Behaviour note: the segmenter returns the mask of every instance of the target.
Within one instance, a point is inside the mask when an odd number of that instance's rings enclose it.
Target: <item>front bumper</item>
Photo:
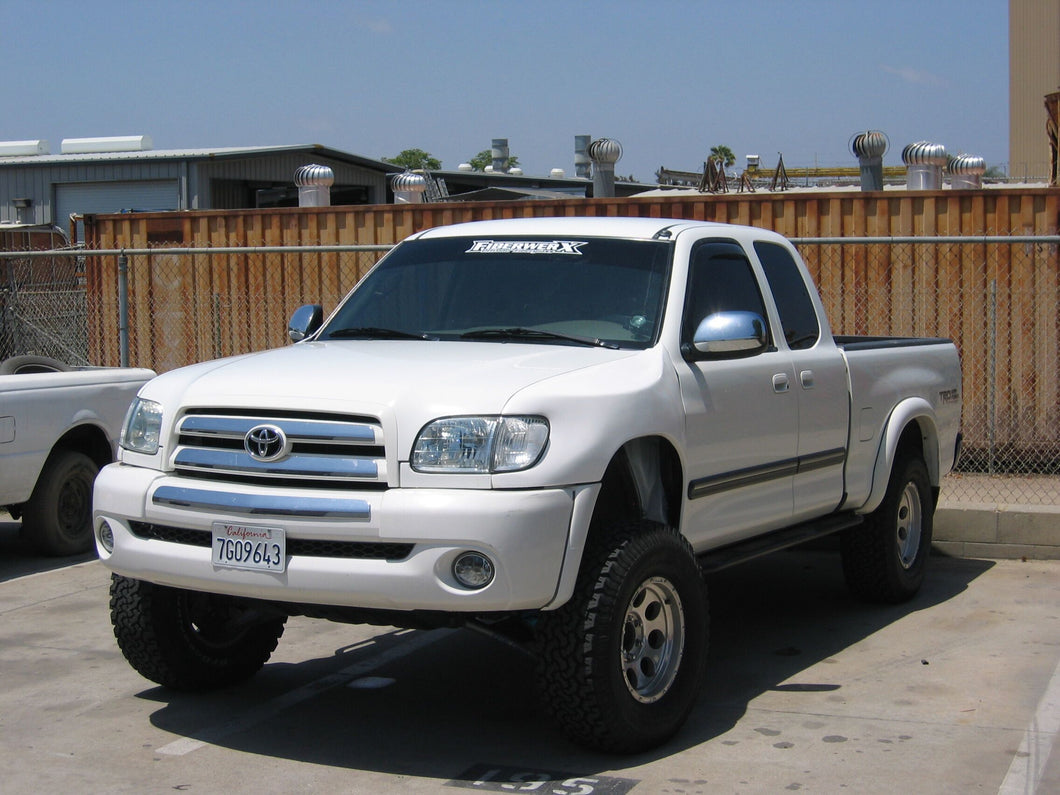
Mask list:
[[[492,612],[556,607],[569,597],[599,485],[534,490],[402,489],[335,494],[328,491],[192,481],[153,470],[116,463],[103,468],[96,480],[94,496],[94,524],[101,561],[115,573],[168,586],[260,599],[387,610],[426,610],[464,612]],[[283,527],[289,540],[298,539],[411,544],[411,552],[399,560],[288,554],[284,572],[250,571],[213,565],[210,547],[146,537],[134,531],[135,522],[207,533],[215,521]],[[478,551],[490,557],[497,572],[492,582],[480,591],[460,587],[450,571],[455,558],[464,551]],[[115,539],[110,553],[98,543],[98,530],[105,523]],[[192,504],[182,504],[172,496],[192,493]],[[332,499],[336,509],[333,516],[324,510]]]

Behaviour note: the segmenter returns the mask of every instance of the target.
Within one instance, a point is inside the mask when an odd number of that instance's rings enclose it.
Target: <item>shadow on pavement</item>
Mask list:
[[[23,576],[52,570],[97,558],[95,550],[75,556],[55,557],[42,556],[35,552],[27,541],[20,536],[21,523],[12,519],[6,514],[0,513],[0,582],[5,582]]]
[[[752,699],[771,689],[824,694],[843,690],[843,681],[803,681],[798,675],[898,620],[957,596],[994,564],[989,561],[935,558],[920,596],[905,605],[880,607],[857,602],[846,592],[838,556],[832,552],[796,550],[777,554],[715,575],[710,580],[712,631],[708,680],[696,709],[682,731],[669,744],[639,756],[623,757],[589,753],[569,743],[551,723],[534,693],[532,660],[521,652],[465,630],[455,631],[432,644],[371,672],[368,684],[356,681],[322,689],[318,695],[274,711],[253,725],[239,723],[238,718],[295,689],[306,686],[379,651],[379,647],[337,651],[334,657],[295,664],[269,664],[251,683],[213,694],[179,694],[156,687],[139,696],[164,703],[152,716],[152,723],[167,731],[243,752],[337,767],[446,780],[470,786],[475,773],[488,767],[563,772],[571,776],[593,776],[603,771],[634,767],[720,737],[740,720]],[[402,642],[394,633],[375,639],[383,645]],[[231,731],[217,731],[227,723]]]

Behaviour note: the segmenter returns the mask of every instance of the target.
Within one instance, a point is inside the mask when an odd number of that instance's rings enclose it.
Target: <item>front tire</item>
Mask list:
[[[630,754],[660,745],[678,731],[692,709],[703,682],[708,644],[708,612],[706,591],[700,570],[688,543],[674,531],[650,522],[634,522],[620,526],[587,551],[574,595],[564,607],[543,616],[538,626],[540,649],[538,681],[550,711],[571,739],[591,749]]]
[[[248,679],[260,670],[269,659],[283,633],[286,618],[260,615],[230,597],[171,588],[113,574],[110,591],[111,620],[118,645],[130,665],[144,677],[171,689],[191,691],[209,690],[229,686]]]
[[[844,574],[849,588],[856,595],[868,601],[894,604],[904,602],[916,595],[921,586],[930,553],[933,528],[934,498],[926,464],[919,457],[896,458],[883,502],[867,519],[865,525],[845,532],[841,545]]]

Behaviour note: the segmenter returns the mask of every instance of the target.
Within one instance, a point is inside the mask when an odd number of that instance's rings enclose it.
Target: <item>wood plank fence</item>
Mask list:
[[[792,192],[714,195],[680,192],[645,198],[585,199],[100,215],[84,219],[88,249],[158,249],[149,255],[129,258],[131,363],[163,370],[202,359],[282,345],[287,316],[300,303],[317,300],[332,308],[378,257],[328,252],[263,256],[253,253],[258,246],[392,245],[416,230],[464,221],[549,216],[668,217],[755,225],[800,239],[800,249],[822,292],[834,332],[853,334],[937,335],[953,338],[960,347],[965,374],[965,427],[972,449],[1039,451],[1031,470],[1060,466],[1060,278],[1056,244],[986,242],[986,236],[1056,236],[1060,219],[1060,189],[1005,187],[974,191]],[[91,256],[86,264],[89,307],[100,307],[90,319],[90,349],[94,362],[117,364],[117,258]],[[953,245],[893,241],[840,243],[833,238],[910,238],[952,236]],[[166,253],[169,248],[241,247],[248,252],[187,256]]]

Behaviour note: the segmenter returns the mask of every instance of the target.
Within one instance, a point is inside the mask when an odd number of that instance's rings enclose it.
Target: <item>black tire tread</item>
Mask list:
[[[209,651],[195,643],[186,616],[187,592],[113,574],[110,591],[110,611],[114,635],[123,654],[131,666],[144,677],[165,687],[177,690],[196,691],[217,689],[244,681],[259,671],[269,659],[283,633],[285,618],[272,619],[244,630],[228,649]]]
[[[896,604],[909,600],[919,592],[931,546],[933,522],[933,502],[930,496],[930,484],[925,463],[918,457],[901,457],[895,460],[883,503],[867,518],[865,525],[845,532],[842,539],[841,552],[845,580],[851,592],[865,601],[887,604]],[[923,503],[923,522],[918,557],[910,571],[903,570],[898,562],[894,522],[891,513],[903,489],[910,479],[917,479]]]
[[[704,674],[708,627],[706,592],[691,547],[677,532],[654,523],[634,521],[616,525],[587,549],[573,597],[563,607],[542,617],[538,625],[538,682],[548,710],[570,739],[585,747],[612,753],[632,753],[656,746],[670,737],[680,728],[692,707]],[[702,620],[700,626],[687,625],[688,667],[683,667],[678,677],[693,677],[691,697],[668,713],[660,724],[628,726],[617,720],[606,681],[599,681],[594,671],[594,654],[605,652],[610,638],[604,629],[596,626],[601,607],[617,604],[625,577],[633,561],[661,546],[669,547],[670,551],[684,556],[695,569],[702,592]]]

